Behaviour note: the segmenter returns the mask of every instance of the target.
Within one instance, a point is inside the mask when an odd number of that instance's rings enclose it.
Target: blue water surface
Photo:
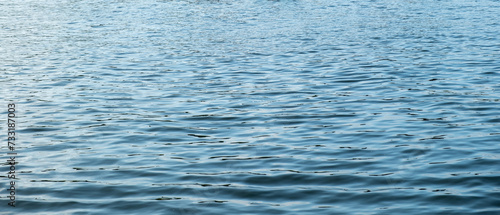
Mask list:
[[[1,167],[0,211],[9,214],[242,214],[500,214],[500,2],[496,0],[467,1],[463,0],[410,1],[258,0],[28,0],[24,1],[0,1],[0,104],[2,121],[7,120],[7,103],[16,103],[17,153],[16,208],[8,207],[9,166],[5,161]],[[8,160],[7,142],[3,141],[0,146],[1,159]],[[0,137],[6,141],[8,124],[2,122]]]

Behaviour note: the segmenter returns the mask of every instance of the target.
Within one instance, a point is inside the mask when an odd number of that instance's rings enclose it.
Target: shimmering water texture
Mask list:
[[[0,2],[0,72],[2,121],[7,117],[7,103],[17,103],[18,153],[17,208],[7,207],[7,163],[1,166],[1,211],[14,214],[239,214],[500,214],[500,33],[500,4],[498,0],[373,1],[295,0],[270,1],[264,0],[137,0],[28,0]],[[5,141],[1,143],[2,160],[8,159]],[[7,124],[1,123],[1,139],[6,140]]]

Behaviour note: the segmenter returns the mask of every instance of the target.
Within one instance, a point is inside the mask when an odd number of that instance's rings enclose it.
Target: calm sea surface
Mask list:
[[[500,0],[404,0],[339,1],[331,0],[135,0],[36,0],[14,1],[0,0],[0,52],[1,172],[0,214],[143,214],[201,215],[278,214],[295,215],[340,214],[500,214]],[[8,207],[8,189],[7,103],[16,103],[17,154],[16,208]]]

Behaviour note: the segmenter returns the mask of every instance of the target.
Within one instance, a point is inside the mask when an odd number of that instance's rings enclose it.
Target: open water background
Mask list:
[[[50,0],[0,1],[0,73],[2,121],[7,120],[7,103],[15,102],[17,117],[17,208],[7,207],[8,164],[2,165],[0,210],[8,214],[377,214],[500,214],[500,1],[496,0],[407,0],[336,1],[332,0],[172,0]],[[1,123],[1,157],[7,160],[7,125]]]

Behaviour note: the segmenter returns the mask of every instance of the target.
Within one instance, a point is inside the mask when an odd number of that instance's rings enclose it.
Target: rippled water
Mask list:
[[[17,103],[18,146],[17,208],[8,207],[7,186],[10,181],[3,173],[0,211],[19,214],[318,214],[500,214],[500,113],[500,2],[496,0],[391,1],[387,0],[358,1],[296,0],[269,1],[263,0],[153,0],[131,1],[28,0],[24,1],[0,1],[0,72],[2,120],[7,118],[7,103]],[[7,159],[7,143],[1,143],[1,156]],[[7,126],[2,123],[1,139],[6,140]],[[5,162],[1,171],[7,173],[9,167]]]

